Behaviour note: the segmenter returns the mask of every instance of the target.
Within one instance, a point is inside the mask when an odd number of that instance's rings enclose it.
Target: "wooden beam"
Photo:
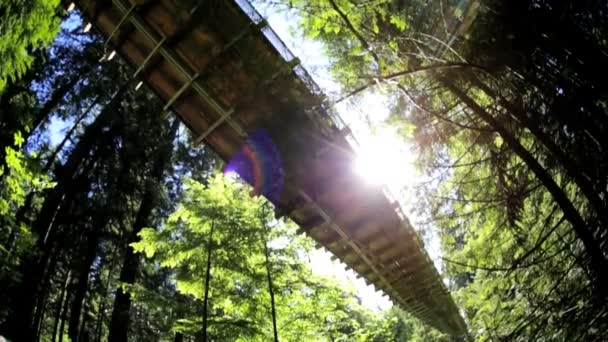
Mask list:
[[[183,61],[172,51],[161,45],[159,49],[160,54],[185,78],[188,83],[192,80],[191,73]],[[158,45],[162,38],[158,38],[159,34],[144,21],[138,13],[132,13],[128,17],[129,21],[152,42],[154,46]],[[222,107],[201,85],[196,82],[191,82],[193,88],[215,112],[221,116],[226,112]],[[121,13],[124,13],[129,10],[122,0],[112,0],[113,5],[118,8]],[[246,136],[245,130],[232,120],[228,121],[234,129],[242,136]]]
[[[311,229],[322,226],[326,224],[326,222],[322,217],[318,215],[313,215],[315,216],[311,216],[308,220],[303,222],[299,224],[299,230],[303,232],[307,232],[308,233]]]
[[[337,232],[342,236],[344,240],[348,241],[351,248],[355,250],[360,257],[365,260],[374,273],[379,274],[378,270],[374,264],[370,259],[350,237],[337,225],[333,222],[331,217],[324,212],[322,208],[318,207],[319,214],[324,217],[326,221],[331,222],[330,225]],[[379,275],[379,279],[380,285],[388,291],[394,291],[390,283],[389,284],[383,276]],[[305,193],[301,191],[301,196],[308,198],[309,202],[313,200]]]

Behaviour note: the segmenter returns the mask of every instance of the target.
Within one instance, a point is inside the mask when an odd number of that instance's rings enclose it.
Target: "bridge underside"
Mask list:
[[[109,50],[114,49],[134,66],[133,86],[142,80],[166,102],[163,112],[174,112],[190,128],[196,142],[205,143],[226,161],[233,160],[254,135],[262,132],[275,147],[278,155],[269,165],[275,169],[263,171],[282,181],[259,190],[274,202],[278,210],[293,219],[303,231],[370,283],[390,297],[394,303],[439,330],[454,335],[464,335],[466,327],[450,295],[412,226],[380,188],[364,184],[352,171],[353,151],[346,138],[348,132],[325,104],[323,94],[255,10],[244,1],[114,0],[110,1],[78,0],[78,4],[86,18],[92,21],[108,41]]]

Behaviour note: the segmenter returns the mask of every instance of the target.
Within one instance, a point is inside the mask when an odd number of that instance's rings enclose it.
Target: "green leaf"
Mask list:
[[[403,17],[396,15],[391,15],[390,18],[390,23],[391,23],[396,26],[395,27],[401,31],[405,31],[407,28],[408,27],[407,22]]]
[[[18,132],[14,133],[14,145],[20,149],[25,141],[25,140],[22,135],[21,132]]]

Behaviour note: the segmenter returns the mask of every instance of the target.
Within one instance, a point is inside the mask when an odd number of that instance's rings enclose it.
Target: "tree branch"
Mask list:
[[[370,53],[375,61],[380,68],[380,59],[376,53],[372,50],[369,44],[358,31],[354,26],[347,16],[339,7],[334,0],[328,0],[333,9],[335,10],[345,23],[348,28],[359,41],[362,46]]]
[[[487,132],[494,132],[494,130],[489,128],[469,126],[470,125],[462,124],[443,116],[436,112],[428,109],[418,104],[411,94],[401,85],[397,83],[397,86],[403,93],[406,97],[415,107],[424,112],[440,120],[464,129]]]
[[[457,69],[468,68],[481,70],[486,72],[486,69],[480,66],[468,63],[446,63],[448,64],[434,65],[421,67],[417,69],[411,70],[404,70],[392,73],[382,76],[375,78],[371,81],[353,90],[335,101],[335,103],[339,103],[359,93],[376,84],[380,81],[387,81],[395,79],[402,77],[430,71],[439,70],[444,70]]]

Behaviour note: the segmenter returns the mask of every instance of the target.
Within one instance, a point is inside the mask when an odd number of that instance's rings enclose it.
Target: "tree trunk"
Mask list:
[[[76,120],[70,129],[65,135],[61,142],[57,146],[50,157],[46,161],[41,171],[43,173],[47,173],[55,163],[57,156],[63,149],[65,145],[71,138],[82,121],[87,117],[90,112],[99,102],[100,97],[98,96],[88,108]],[[10,252],[14,246],[17,239],[17,229],[13,229],[21,223],[30,224],[28,219],[26,216],[32,209],[32,204],[35,193],[31,191],[27,196],[23,205],[19,208],[15,217],[15,227],[9,227],[11,230],[5,244],[6,247]]]
[[[88,288],[89,282],[89,276],[90,270],[96,255],[99,238],[98,231],[108,223],[104,222],[99,225],[96,225],[93,232],[89,232],[87,239],[87,244],[84,258],[81,262],[80,269],[78,272],[78,279],[75,285],[75,290],[70,313],[70,317],[68,329],[68,335],[72,342],[79,342],[79,335],[80,319],[84,302]],[[108,220],[104,218],[103,220]]]
[[[44,259],[49,261],[45,266],[41,275],[40,276],[42,280],[42,286],[45,290],[36,297],[35,304],[33,330],[37,333],[32,338],[37,341],[39,338],[39,332],[46,309],[46,303],[48,299],[48,290],[51,286],[51,279],[57,264],[57,260],[59,256],[59,250],[54,246],[52,246],[47,257]]]
[[[550,174],[536,159],[499,121],[486,111],[465,93],[450,81],[446,79],[441,79],[441,81],[448,89],[478,116],[498,132],[504,140],[519,157],[530,169],[547,189],[561,209],[564,215],[571,225],[578,238],[582,242],[589,260],[589,268],[593,278],[594,284],[594,291],[597,298],[604,302],[608,297],[608,277],[605,272],[608,268],[608,263],[599,245],[595,239],[593,233],[576,208],[565,193],[555,181]]]
[[[598,190],[594,189],[594,186],[573,159],[569,156],[537,125],[532,122],[523,111],[523,109],[519,108],[507,100],[503,97],[498,95],[485,84],[475,77],[473,77],[474,84],[477,86],[491,97],[497,99],[502,106],[540,141],[554,156],[559,162],[566,172],[572,178],[588,200],[602,224],[608,227],[608,209],[598,194]]]
[[[79,330],[78,341],[81,342],[88,342],[90,339],[90,334],[86,327],[88,323],[88,315],[84,314],[81,321]],[[90,308],[89,305],[85,305],[85,310],[84,308],[85,313]]]
[[[69,80],[61,85],[57,88],[55,90],[47,102],[42,106],[33,119],[28,133],[24,133],[24,138],[26,142],[33,132],[48,118],[51,113],[59,104],[74,87],[83,77],[82,73],[78,73]]]
[[[131,232],[127,241],[127,245],[124,260],[119,279],[121,283],[134,284],[136,279],[139,267],[139,254],[135,254],[130,244],[137,241],[139,232],[150,224],[150,218],[153,210],[157,205],[157,198],[158,184],[162,179],[165,169],[170,162],[173,145],[173,141],[177,133],[179,126],[179,121],[175,120],[171,127],[170,131],[164,144],[158,152],[158,156],[154,163],[150,177],[147,182],[145,192],[141,203]],[[121,342],[127,340],[129,321],[129,314],[131,303],[130,294],[126,292],[121,288],[117,288],[110,325],[109,340]]]
[[[56,336],[58,331],[60,318],[66,295],[67,287],[70,281],[71,271],[70,269],[66,273],[58,302],[57,308],[55,312],[55,319],[53,329],[52,338],[52,342],[56,342]]]
[[[127,284],[134,284],[135,282],[139,266],[139,257],[128,244],[136,241],[137,233],[146,226],[147,220],[146,215],[150,213],[152,208],[149,202],[144,198],[139,210],[131,237],[129,238],[120,275],[119,282]],[[121,287],[116,290],[116,294],[110,323],[109,334],[109,341],[118,342],[126,342],[128,339],[128,330],[130,317],[129,314],[131,303],[131,299],[130,294]]]
[[[212,222],[209,237],[207,248],[208,253],[206,269],[205,280],[205,288],[203,304],[204,308],[203,309],[203,325],[202,338],[203,342],[207,342],[208,317],[208,298],[209,294],[210,274],[212,263],[213,234],[215,222]]]
[[[44,293],[42,298],[39,302],[39,307],[37,308],[35,322],[34,326],[36,331],[35,340],[35,341],[39,341],[41,336],[42,331],[44,324],[44,317],[46,312],[46,308],[48,300],[49,293],[47,292],[45,293]]]
[[[183,334],[179,332],[177,332],[175,333],[174,342],[183,342],[184,338]]]
[[[24,127],[27,123],[16,120],[12,120],[14,125],[9,129],[5,129],[9,134],[3,134],[0,138],[0,167],[6,167],[5,152],[5,147],[12,146],[15,148],[12,135],[18,131],[22,133],[25,143],[42,122],[48,118],[52,111],[60,102],[74,87],[83,77],[82,73],[77,73],[73,78],[59,86],[53,93],[49,99],[36,114],[28,128]],[[2,112],[7,112],[10,106],[9,102],[15,93],[12,89],[2,98],[0,105],[4,109],[0,109],[0,116]],[[23,91],[21,87],[9,87],[12,88],[18,88],[19,92],[16,92],[16,94]],[[10,113],[10,115],[15,115],[14,113]]]
[[[79,168],[83,161],[87,157],[102,133],[103,128],[109,124],[115,115],[113,109],[108,107],[102,111],[93,123],[89,126],[71,154],[67,162],[60,169],[57,176],[57,184],[51,191],[45,200],[37,219],[33,226],[33,230],[38,234],[38,246],[43,245],[52,233],[54,215],[61,203],[65,192],[69,191],[71,183]]]
[[[272,279],[270,266],[269,255],[269,251],[265,234],[263,241],[264,244],[265,262],[269,291],[271,302],[271,309],[273,328],[274,342],[278,342],[278,334],[276,318],[275,300],[274,295]],[[266,224],[262,219],[262,223],[264,225],[263,229],[266,229]]]
[[[65,322],[67,318],[67,314],[69,301],[70,294],[69,296],[69,289],[62,309],[60,326],[59,329],[59,342],[63,341]],[[68,290],[69,288],[72,285],[68,285]]]
[[[114,260],[109,268],[103,295],[101,301],[102,301],[101,306],[99,310],[96,326],[95,337],[95,341],[97,342],[101,341],[102,330],[103,322],[105,314],[105,310],[107,301],[106,296],[107,298],[110,282],[114,267]]]
[[[42,283],[44,273],[48,266],[48,258],[53,244],[56,239],[55,227],[57,218],[60,210],[65,210],[77,189],[74,185],[74,179],[85,159],[89,157],[91,151],[99,138],[112,132],[103,132],[103,128],[111,122],[114,116],[114,111],[107,107],[86,130],[65,164],[58,173],[57,184],[53,189],[49,190],[36,220],[31,230],[38,235],[36,247],[40,255],[29,261],[22,262],[22,270],[24,275],[23,286],[19,290],[19,297],[15,298],[13,314],[5,324],[8,339],[33,340],[34,311],[36,300],[44,290]],[[25,339],[24,332],[29,337]]]

